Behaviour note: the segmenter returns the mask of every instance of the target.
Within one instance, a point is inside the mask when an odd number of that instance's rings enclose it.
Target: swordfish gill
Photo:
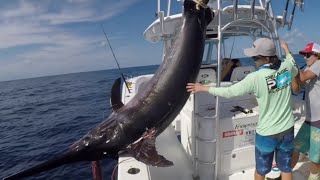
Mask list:
[[[165,56],[163,61],[156,73],[140,91],[125,106],[120,99],[120,79],[116,80],[112,89],[111,101],[113,109],[113,113],[105,120],[97,126],[89,131],[85,136],[70,146],[66,152],[50,160],[5,178],[4,180],[22,179],[57,167],[65,164],[74,163],[81,161],[96,161],[108,158],[114,158],[118,157],[119,153],[125,151],[129,153],[138,160],[148,165],[163,167],[174,165],[173,163],[157,153],[155,145],[155,137],[168,127],[180,111],[190,95],[185,88],[188,82],[195,82],[197,76],[201,65],[205,42],[206,30],[207,26],[213,18],[214,14],[210,8],[206,6],[209,0],[184,0],[183,23],[181,30],[175,40],[170,52]]]

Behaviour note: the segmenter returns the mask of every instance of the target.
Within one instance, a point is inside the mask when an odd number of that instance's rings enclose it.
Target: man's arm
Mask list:
[[[298,68],[294,59],[289,49],[288,45],[285,41],[281,41],[281,46],[284,51],[285,55],[285,59],[284,60],[285,62],[289,62],[292,66],[293,64],[293,68],[291,72],[292,72],[294,77],[295,76],[298,74]]]
[[[207,92],[209,91],[209,87],[207,86],[205,86],[199,83],[188,83],[186,87],[187,91],[192,93],[203,92]]]
[[[291,87],[293,92],[294,93],[298,93],[303,85],[303,84],[300,80],[300,74],[299,69],[296,64],[293,57],[292,56],[287,43],[285,41],[281,41],[281,46],[284,51],[286,57],[285,57],[284,61],[286,61],[293,65],[293,67],[291,71],[292,75]]]
[[[216,96],[221,96],[226,98],[230,98],[247,94],[254,92],[254,82],[255,84],[254,77],[256,77],[251,74],[249,74],[242,80],[228,87],[210,87],[208,90],[209,93]]]
[[[291,54],[291,53],[286,42],[285,41],[281,41],[281,46],[284,51],[285,55]]]
[[[297,75],[292,78],[291,86],[292,88],[293,93],[297,94],[301,89],[302,85],[303,85],[301,81],[300,80],[300,73],[297,74]]]
[[[241,81],[231,86],[227,87],[221,87],[215,88],[217,87],[212,87],[204,86],[199,83],[188,83],[187,87],[186,87],[188,92],[195,93],[203,91],[209,92],[211,94],[215,96],[221,96],[227,98],[244,95],[249,93],[254,92],[254,76],[251,75],[253,74],[249,74]]]
[[[229,98],[244,95],[253,92],[253,90],[252,85],[245,83],[245,81],[243,81],[247,78],[245,78],[241,81],[240,81],[233,85],[228,87],[213,87],[205,86],[199,83],[188,83],[186,89],[187,87],[187,91],[192,93],[203,92],[208,92],[213,95],[216,96],[221,96],[227,98]]]
[[[306,81],[314,78],[318,76],[313,72],[309,70],[307,70],[303,72],[300,70],[299,69],[300,79],[300,80],[303,85]]]

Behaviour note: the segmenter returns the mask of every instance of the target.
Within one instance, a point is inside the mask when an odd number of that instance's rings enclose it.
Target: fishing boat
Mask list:
[[[136,160],[126,153],[118,158],[117,172],[113,176],[119,180],[192,180],[196,179],[203,180],[252,180],[255,169],[255,139],[256,129],[259,113],[255,97],[250,94],[243,96],[229,99],[213,96],[206,93],[191,94],[184,107],[171,125],[157,138],[156,145],[158,152],[175,164],[170,167],[152,167]],[[283,57],[280,46],[278,31],[281,28],[291,29],[296,6],[301,7],[303,2],[295,0],[292,5],[289,0],[285,1],[283,14],[279,16],[274,14],[271,0],[256,0],[246,1],[236,0],[230,1],[212,0],[207,4],[215,14],[214,20],[207,26],[206,39],[203,62],[196,82],[215,87],[229,86],[241,80],[247,75],[255,70],[255,66],[247,65],[235,68],[229,81],[220,81],[222,68],[221,62],[223,57],[230,57],[226,50],[226,41],[239,40],[244,38],[253,42],[256,38],[267,37],[273,40],[277,48],[277,56]],[[170,14],[171,6],[171,0],[167,2],[166,13],[160,8],[160,0],[157,0],[157,19],[144,31],[144,39],[150,42],[163,42],[163,58],[167,55],[182,25],[182,14]],[[127,83],[123,85],[122,94],[122,100],[124,104],[128,103],[144,86],[153,75],[149,74],[127,79]],[[295,133],[299,129],[305,117],[304,107],[304,101],[294,96],[294,112],[296,120]],[[301,158],[294,170],[294,179],[307,179],[308,174],[306,166],[308,162],[307,155],[301,155]],[[281,175],[274,162],[272,170],[266,177],[277,178]],[[288,6],[292,6],[290,15],[287,19]]]

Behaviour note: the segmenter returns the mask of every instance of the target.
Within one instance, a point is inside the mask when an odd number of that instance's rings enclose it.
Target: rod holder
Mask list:
[[[233,8],[234,6],[233,11],[233,16],[234,20],[238,19],[238,0],[234,0]]]
[[[270,1],[271,0],[266,0],[265,9],[265,21],[267,19],[269,15]]]
[[[164,11],[159,11],[158,14],[158,16],[160,24],[159,23],[160,27],[160,31],[161,37],[164,33]]]

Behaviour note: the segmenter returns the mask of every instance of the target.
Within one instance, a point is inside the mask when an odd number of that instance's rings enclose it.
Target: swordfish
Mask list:
[[[213,20],[214,14],[210,8],[206,6],[209,0],[184,0],[184,9],[182,18],[183,22],[181,29],[173,44],[172,48],[164,58],[161,65],[154,75],[142,89],[138,91],[134,97],[125,106],[120,99],[120,79],[116,80],[112,88],[111,100],[113,111],[109,117],[91,130],[79,140],[70,146],[66,152],[59,155],[52,159],[23,171],[17,173],[3,179],[7,180],[21,179],[25,177],[29,177],[48,170],[67,164],[83,161],[97,161],[108,158],[116,158],[122,152],[127,152],[140,161],[148,165],[160,167],[172,166],[174,164],[157,153],[155,145],[156,137],[168,127],[181,110],[190,95],[186,90],[187,83],[195,81],[199,72],[202,60],[205,43],[207,25]]]

